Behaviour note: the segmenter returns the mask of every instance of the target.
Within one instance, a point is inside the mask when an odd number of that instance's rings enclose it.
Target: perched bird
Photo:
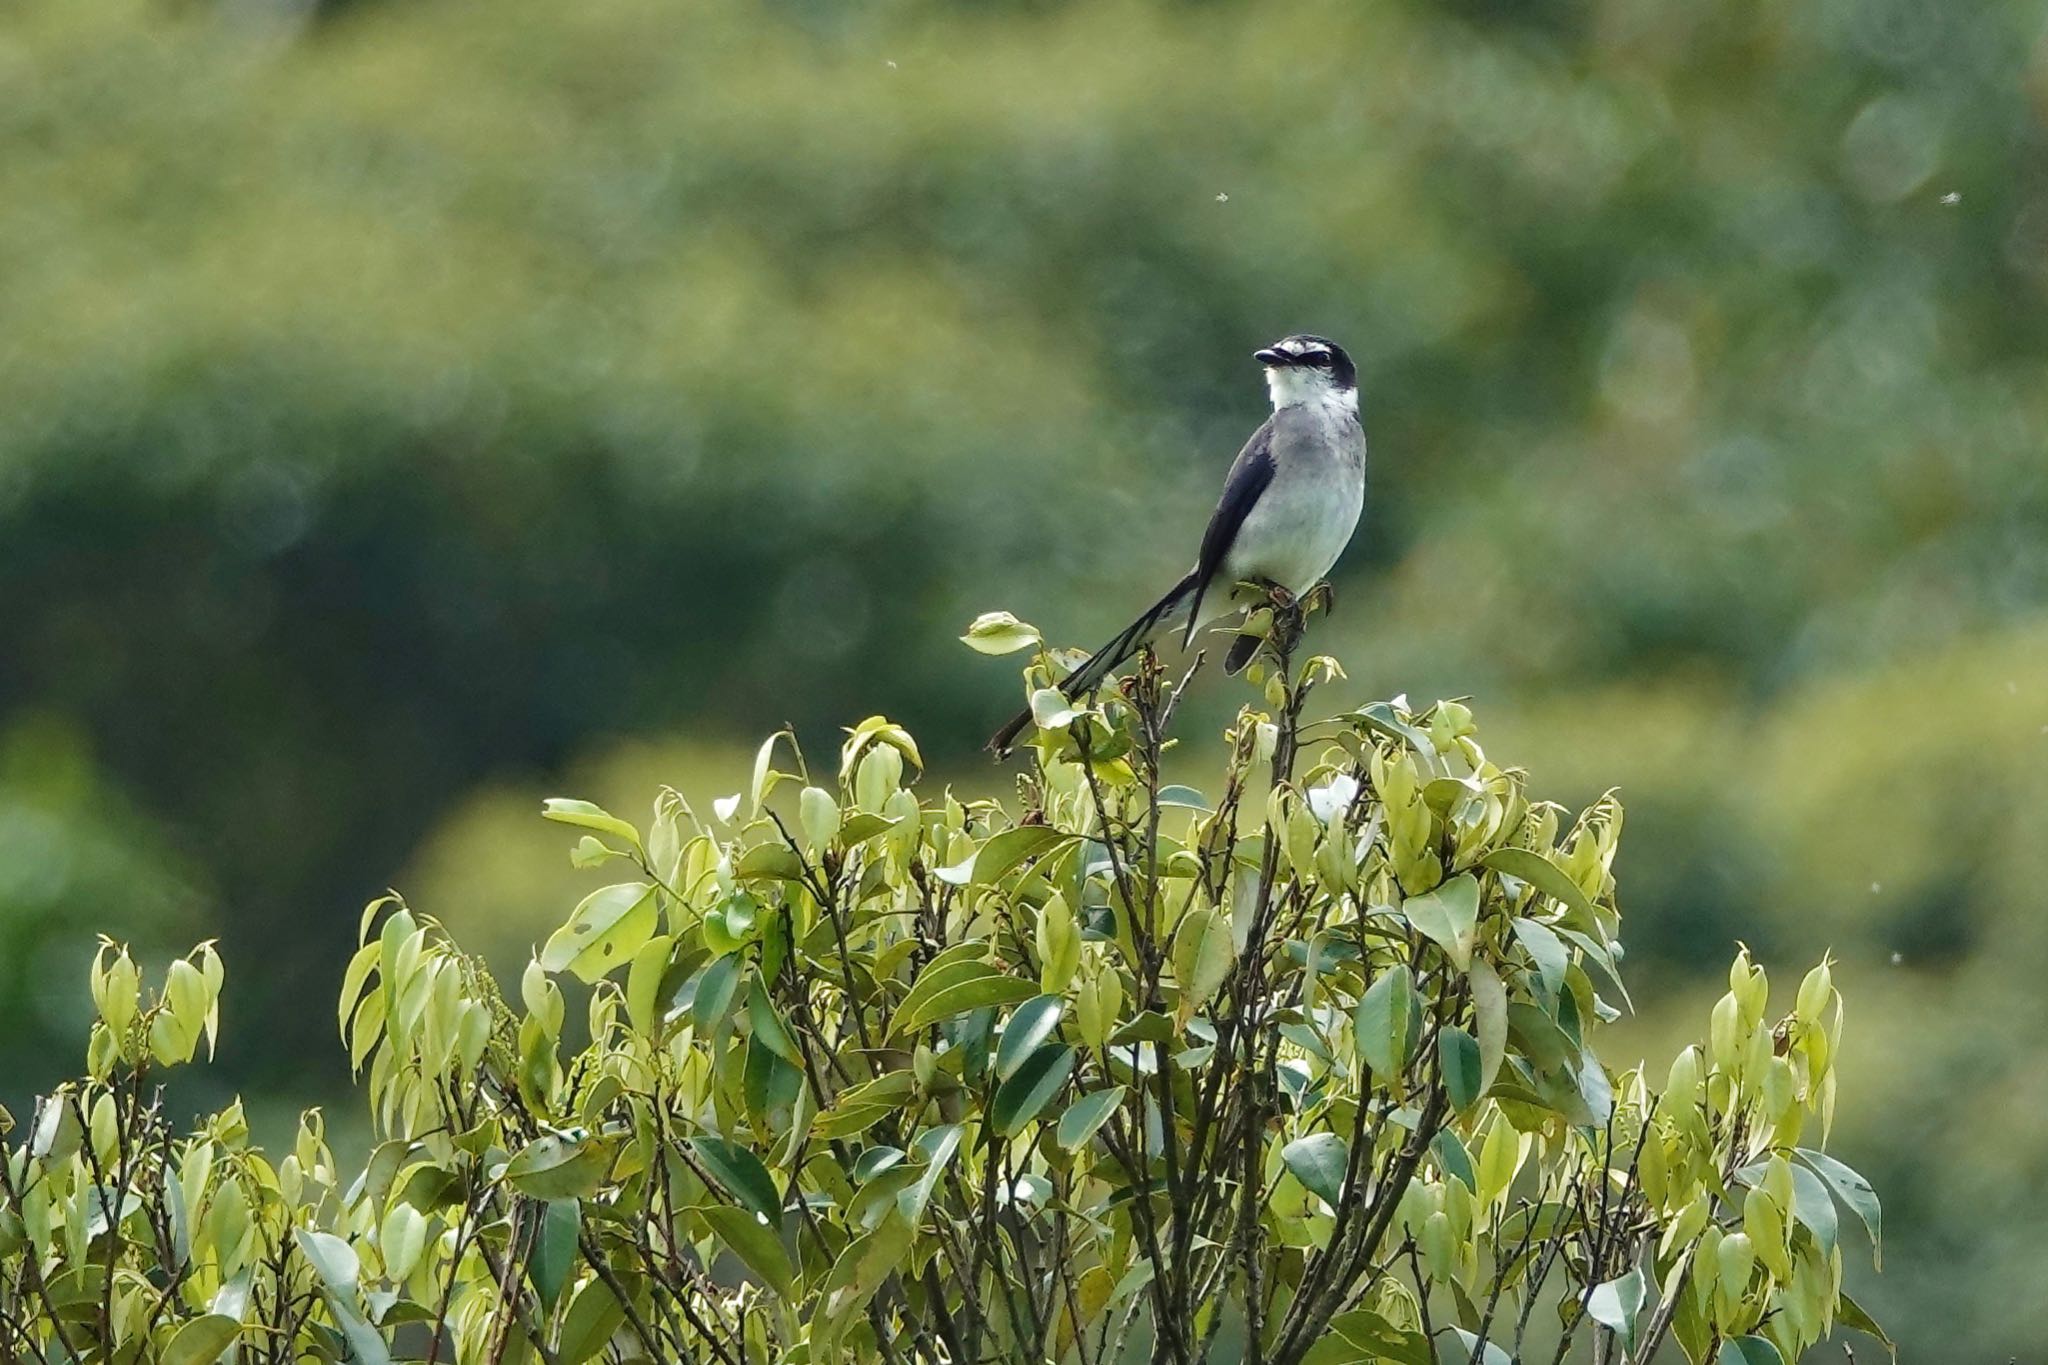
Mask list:
[[[1292,334],[1254,354],[1264,368],[1274,412],[1244,446],[1226,476],[1223,492],[1204,532],[1195,565],[1156,602],[1058,684],[1061,692],[1075,698],[1094,690],[1111,671],[1159,636],[1179,627],[1184,648],[1201,625],[1234,609],[1229,590],[1240,581],[1260,582],[1298,597],[1322,580],[1350,541],[1362,511],[1366,477],[1366,443],[1360,416],[1355,366],[1343,349],[1325,337]],[[1009,721],[989,742],[998,756],[1008,751],[1032,718],[1028,709]],[[1259,641],[1241,635],[1225,661],[1233,674],[1249,663]]]

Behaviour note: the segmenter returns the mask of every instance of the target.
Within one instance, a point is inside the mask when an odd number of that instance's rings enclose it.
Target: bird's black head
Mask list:
[[[1283,403],[1283,396],[1296,402],[1319,391],[1355,395],[1357,377],[1355,365],[1343,348],[1327,338],[1310,334],[1294,334],[1286,337],[1255,353],[1255,357],[1266,369],[1276,404]]]

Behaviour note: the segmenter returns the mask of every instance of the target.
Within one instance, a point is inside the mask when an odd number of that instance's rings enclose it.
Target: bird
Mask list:
[[[1184,649],[1202,625],[1235,609],[1230,590],[1240,582],[1260,582],[1298,599],[1323,579],[1350,543],[1362,513],[1366,488],[1366,441],[1361,417],[1355,364],[1342,347],[1323,336],[1293,333],[1253,353],[1264,371],[1273,413],[1250,437],[1228,470],[1221,496],[1205,528],[1193,567],[1128,626],[1060,681],[1058,691],[1072,699],[1093,691],[1110,672],[1153,641],[1178,627]],[[987,747],[999,757],[1009,751],[1032,718],[1027,707],[993,736]],[[1239,672],[1257,651],[1258,637],[1240,635],[1225,661],[1226,672]]]

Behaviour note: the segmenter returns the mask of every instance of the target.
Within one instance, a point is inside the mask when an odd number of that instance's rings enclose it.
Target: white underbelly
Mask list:
[[[1362,480],[1316,480],[1268,487],[1246,518],[1224,562],[1225,589],[1240,579],[1265,579],[1299,596],[1325,577],[1349,544],[1362,509]]]

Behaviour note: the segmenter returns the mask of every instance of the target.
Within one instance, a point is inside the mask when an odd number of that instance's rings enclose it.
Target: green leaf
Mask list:
[[[1832,1253],[1838,1242],[1838,1215],[1828,1184],[1806,1165],[1794,1163],[1790,1167],[1793,1185],[1795,1218],[1811,1232],[1817,1243],[1825,1252]]]
[[[916,1003],[914,1007],[899,1009],[893,1020],[892,1036],[901,1037],[937,1022],[978,1009],[1019,1003],[1037,994],[1036,984],[1005,975],[985,967],[983,974],[950,986]],[[906,1007],[912,1003],[907,997]]]
[[[1188,786],[1171,784],[1161,787],[1157,803],[1163,807],[1178,807],[1207,813],[1212,809],[1208,799],[1197,789]]]
[[[734,865],[733,874],[739,880],[765,880],[801,883],[803,879],[803,863],[798,854],[786,845],[779,843],[765,843],[747,849]]]
[[[1897,1349],[1895,1344],[1885,1331],[1859,1303],[1845,1293],[1839,1296],[1837,1307],[1837,1319],[1840,1325],[1870,1335],[1881,1343],[1896,1360]]]
[[[1408,898],[1400,909],[1414,928],[1439,945],[1461,971],[1469,968],[1479,906],[1479,885],[1470,874],[1462,874],[1426,893]]]
[[[655,889],[647,883],[634,882],[611,885],[591,893],[580,903],[569,921],[551,935],[541,952],[541,966],[550,973],[568,969],[586,983],[594,983],[615,968],[628,963],[653,934],[657,925],[658,911]]]
[[[1644,1301],[1645,1289],[1644,1278],[1640,1268],[1635,1268],[1625,1276],[1595,1286],[1588,1295],[1587,1312],[1594,1320],[1615,1331],[1630,1352],[1635,1351],[1636,1333],[1636,1319]]]
[[[1056,1142],[1063,1150],[1074,1151],[1086,1144],[1114,1112],[1126,1094],[1126,1087],[1118,1085],[1085,1096],[1071,1104],[1062,1115],[1056,1131]]]
[[[1436,1365],[1428,1339],[1415,1329],[1396,1326],[1377,1312],[1361,1309],[1335,1316],[1328,1324],[1333,1333],[1350,1341],[1367,1352],[1367,1359],[1390,1361],[1398,1365]]]
[[[657,1023],[656,1006],[661,982],[667,970],[674,939],[667,935],[656,935],[648,940],[631,958],[626,995],[629,1021],[636,1032],[643,1036],[653,1036]]]
[[[1206,1004],[1229,976],[1235,962],[1235,950],[1229,920],[1215,909],[1204,908],[1193,912],[1183,918],[1174,936],[1172,955],[1176,980],[1180,988],[1178,1014],[1183,1023]]]
[[[556,1306],[569,1279],[579,1253],[578,1243],[581,1225],[580,1203],[574,1199],[552,1200],[545,1205],[541,1226],[528,1266],[528,1275],[543,1305],[550,1311]]]
[[[795,736],[786,729],[775,732],[764,741],[757,751],[750,784],[750,807],[752,816],[759,816],[766,798],[781,775],[770,770],[776,744],[787,739],[794,753],[796,746]]]
[[[708,1037],[729,1015],[737,995],[740,976],[740,964],[735,957],[723,956],[713,960],[703,971],[692,1002],[692,1017],[696,1034]]]
[[[161,1365],[212,1365],[234,1341],[240,1330],[240,1323],[234,1318],[219,1314],[210,1313],[189,1320],[182,1324],[171,1338],[160,1359]]]
[[[1334,1133],[1322,1132],[1295,1139],[1282,1149],[1282,1159],[1287,1168],[1301,1184],[1333,1208],[1340,1205],[1350,1150],[1344,1140]]]
[[[1596,907],[1570,875],[1541,853],[1522,848],[1503,848],[1495,850],[1482,859],[1482,865],[1528,883],[1541,894],[1559,902],[1568,909],[1568,920],[1583,928],[1591,928],[1598,923]]]
[[[1064,1009],[1064,997],[1049,994],[1036,996],[1018,1007],[1005,1026],[995,1059],[995,1071],[999,1080],[1007,1080],[1036,1048],[1047,1039],[1058,1025]]]
[[[1354,1014],[1354,1040],[1361,1057],[1381,1081],[1390,1081],[1405,1070],[1412,1047],[1411,1023],[1416,1004],[1410,971],[1406,964],[1399,964],[1377,977],[1365,993]]]
[[[768,998],[759,976],[750,980],[748,1010],[752,1040],[794,1066],[802,1066],[802,1056],[781,1017]]]
[[[980,941],[957,945],[941,953],[924,966],[896,1008],[899,1015],[906,1010],[915,1011],[926,1001],[943,990],[964,982],[1003,974],[985,959],[986,945]]]
[[[1480,1355],[1481,1365],[1515,1365],[1511,1356],[1493,1340],[1487,1340]],[[1451,1330],[1463,1348],[1463,1360],[1469,1364],[1473,1359],[1475,1349],[1480,1345],[1478,1335],[1461,1327],[1453,1326]],[[1446,1354],[1447,1362],[1454,1358]]]
[[[1029,858],[1045,855],[1079,837],[1044,825],[1024,825],[1001,831],[986,841],[968,861],[952,867],[939,869],[935,874],[940,880],[957,886],[994,884]]]
[[[593,1196],[602,1186],[610,1170],[619,1140],[594,1134],[576,1140],[552,1132],[534,1140],[513,1157],[504,1170],[504,1179],[523,1195],[542,1200],[558,1200]]]
[[[1074,1050],[1064,1043],[1047,1043],[1031,1053],[998,1088],[991,1105],[990,1118],[996,1132],[1003,1137],[1012,1137],[1048,1105],[1071,1074],[1075,1061]]]
[[[1039,729],[1055,730],[1063,729],[1077,719],[1081,712],[1074,709],[1068,699],[1055,688],[1048,687],[1035,690],[1030,694],[1029,707],[1034,722]]]
[[[1173,1021],[1159,1011],[1144,1011],[1130,1018],[1110,1035],[1109,1044],[1120,1047],[1141,1043],[1165,1044],[1174,1040],[1179,1035]]]
[[[641,846],[639,834],[634,826],[587,801],[567,798],[549,798],[543,801],[543,815],[546,819],[611,835],[624,841],[631,847],[637,849]]]
[[[1468,1150],[1453,1129],[1446,1127],[1439,1130],[1429,1146],[1445,1178],[1461,1180],[1469,1190],[1476,1192],[1479,1184]]]
[[[1461,1112],[1470,1108],[1484,1092],[1482,1060],[1479,1045],[1471,1035],[1461,1028],[1447,1026],[1438,1034],[1439,1056],[1448,1095],[1454,1107]]]
[[[1489,1091],[1498,1075],[1504,1059],[1508,1032],[1506,987],[1489,963],[1475,959],[1470,972],[1471,993],[1475,1010],[1475,1026],[1480,1062],[1480,1094]]]
[[[914,1225],[920,1218],[932,1191],[943,1175],[961,1142],[963,1130],[960,1124],[946,1124],[924,1131],[911,1145],[926,1158],[926,1165],[915,1185],[898,1193],[897,1207],[902,1216]]]
[[[960,639],[971,648],[984,655],[1001,656],[1028,648],[1040,641],[1040,634],[1036,628],[1019,620],[1006,610],[979,615]]]
[[[294,1233],[298,1248],[326,1286],[338,1294],[353,1296],[359,1280],[360,1264],[357,1254],[347,1241],[330,1233],[299,1227]]]
[[[778,1112],[792,1110],[804,1088],[803,1072],[756,1039],[746,1044],[743,1078],[743,1096],[748,1112],[758,1125],[778,1134],[795,1115]]]
[[[687,1140],[687,1144],[694,1156],[708,1171],[741,1205],[765,1217],[779,1231],[782,1219],[782,1198],[766,1168],[751,1151],[718,1137],[704,1136]]]
[[[835,1261],[823,1287],[823,1294],[812,1323],[812,1356],[824,1361],[844,1358],[837,1346],[848,1322],[879,1289],[909,1250],[915,1227],[899,1213],[891,1211],[876,1228],[854,1241]]]
[[[1874,1266],[1881,1270],[1882,1244],[1882,1213],[1880,1201],[1874,1190],[1866,1179],[1847,1165],[1820,1151],[1801,1148],[1795,1152],[1803,1162],[1826,1181],[1833,1191],[1861,1220],[1872,1240]]]
[[[706,1206],[697,1210],[728,1249],[778,1295],[786,1299],[792,1296],[795,1281],[794,1270],[781,1240],[772,1227],[757,1214],[729,1206]]]
[[[1562,940],[1545,925],[1525,917],[1517,917],[1510,923],[1515,936],[1535,964],[1546,1002],[1554,1002],[1563,986],[1569,962],[1569,954]]]
[[[1746,1336],[1724,1342],[1715,1358],[1716,1365],[1784,1365],[1783,1358],[1775,1346],[1765,1338],[1757,1336]]]
[[[424,1250],[427,1228],[426,1216],[413,1205],[400,1201],[392,1205],[386,1215],[379,1234],[379,1249],[384,1263],[386,1276],[393,1281],[403,1282],[417,1266]]]
[[[594,1278],[585,1283],[575,1296],[565,1316],[557,1355],[561,1365],[579,1365],[597,1355],[625,1320],[624,1308],[602,1280]]]

